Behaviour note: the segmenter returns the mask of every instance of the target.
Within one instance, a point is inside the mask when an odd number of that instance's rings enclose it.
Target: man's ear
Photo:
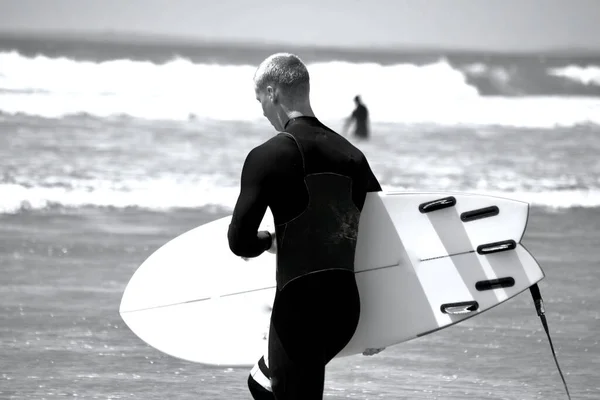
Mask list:
[[[271,86],[267,86],[266,90],[270,101],[274,104],[277,104],[279,99],[278,100],[279,95],[278,90]]]

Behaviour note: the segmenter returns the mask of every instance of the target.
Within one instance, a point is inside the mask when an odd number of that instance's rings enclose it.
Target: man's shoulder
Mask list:
[[[257,147],[259,147],[282,150],[286,150],[290,148],[294,148],[296,145],[293,136],[289,133],[283,132],[279,132],[279,133],[270,138]]]
[[[249,156],[258,157],[275,156],[288,153],[296,150],[296,146],[293,138],[288,135],[290,134],[279,133],[257,146],[251,150]]]
[[[354,144],[347,138],[341,135],[337,134],[336,134],[338,138],[339,142],[344,150],[346,152],[350,155],[355,156],[353,157],[365,158],[365,156],[363,152]]]

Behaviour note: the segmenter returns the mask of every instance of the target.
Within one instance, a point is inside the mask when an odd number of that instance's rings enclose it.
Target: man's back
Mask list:
[[[298,216],[307,208],[309,197],[305,180],[305,175],[328,173],[347,177],[351,179],[352,185],[352,199],[358,210],[362,210],[365,198],[367,192],[382,190],[373,174],[363,153],[344,138],[333,131],[312,117],[302,117],[291,120],[286,127],[286,131],[289,135],[279,134],[262,145],[262,153],[276,158],[273,163],[276,168],[272,169],[267,183],[269,203],[277,225],[285,223]]]

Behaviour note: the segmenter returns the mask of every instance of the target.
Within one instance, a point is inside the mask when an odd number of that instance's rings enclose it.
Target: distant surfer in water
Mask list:
[[[361,98],[358,95],[354,97],[354,101],[356,106],[352,113],[345,122],[343,129],[343,132],[346,132],[351,123],[354,122],[354,134],[357,138],[362,139],[367,139],[369,136],[369,113],[367,108],[362,102]]]
[[[320,122],[314,115],[309,98],[310,85],[307,68],[297,56],[279,52],[267,58],[259,66],[254,77],[255,93],[265,116],[279,133],[249,152],[241,174],[241,191],[234,210],[228,233],[229,245],[233,253],[242,257],[255,257],[266,251],[277,252],[276,293],[271,316],[267,355],[259,360],[249,376],[248,385],[254,399],[301,400],[323,399],[325,367],[350,341],[359,321],[360,301],[354,273],[354,259],[360,215],[367,192],[380,191],[381,187],[363,153],[344,138]],[[276,232],[257,231],[268,206],[272,210]]]

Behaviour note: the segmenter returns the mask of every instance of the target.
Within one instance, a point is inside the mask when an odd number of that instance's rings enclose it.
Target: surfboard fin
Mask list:
[[[465,301],[467,302],[450,303],[442,304],[440,308],[442,313],[453,315],[459,315],[466,314],[472,312],[477,311],[479,307],[478,301]]]
[[[463,222],[467,222],[490,217],[494,216],[499,214],[499,208],[496,206],[487,207],[462,213],[460,217]]]
[[[419,205],[419,211],[422,213],[427,213],[446,208],[456,206],[456,198],[452,196],[447,197],[423,203]]]
[[[504,251],[513,250],[515,249],[517,244],[513,239],[497,242],[484,244],[477,246],[477,253],[483,255],[491,254]]]
[[[510,277],[502,277],[504,278],[493,279],[480,281],[476,282],[475,288],[479,291],[483,291],[504,288],[512,287],[516,284],[514,278]]]

